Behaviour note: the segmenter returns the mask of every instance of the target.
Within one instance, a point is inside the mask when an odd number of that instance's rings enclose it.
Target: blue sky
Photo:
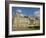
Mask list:
[[[16,14],[16,10],[20,9],[22,12],[21,11],[22,14],[27,16],[31,16],[35,14],[35,11],[39,11],[40,9],[41,8],[37,8],[27,7],[12,7],[12,15],[14,16]]]

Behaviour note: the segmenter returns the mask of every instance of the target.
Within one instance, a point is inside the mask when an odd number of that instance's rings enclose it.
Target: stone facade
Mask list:
[[[17,13],[16,14],[13,21],[13,27],[28,27],[28,23],[29,25],[30,23],[29,19],[21,16],[19,15],[21,14]]]
[[[27,16],[29,17],[25,16],[24,16],[20,13],[16,12],[16,14],[13,18],[12,22],[13,30],[20,30],[24,29],[22,30],[26,29],[30,29],[28,27],[40,26],[40,20],[35,20],[34,18]]]

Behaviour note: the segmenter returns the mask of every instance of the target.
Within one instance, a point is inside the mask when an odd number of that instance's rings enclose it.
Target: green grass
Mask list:
[[[35,26],[33,27],[28,27],[29,29],[34,30],[39,30],[40,28],[40,26]]]

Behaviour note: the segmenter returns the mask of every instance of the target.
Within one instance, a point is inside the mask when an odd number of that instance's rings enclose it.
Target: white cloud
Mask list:
[[[36,11],[34,13],[35,15],[40,13],[40,10]]]
[[[34,13],[35,18],[36,17],[40,17],[40,10],[36,11]]]
[[[15,10],[21,13],[23,11],[19,9]]]

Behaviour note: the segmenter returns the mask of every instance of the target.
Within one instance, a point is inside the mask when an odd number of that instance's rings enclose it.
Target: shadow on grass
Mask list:
[[[28,27],[29,29],[34,30],[40,30],[40,26],[36,26],[32,27]]]

